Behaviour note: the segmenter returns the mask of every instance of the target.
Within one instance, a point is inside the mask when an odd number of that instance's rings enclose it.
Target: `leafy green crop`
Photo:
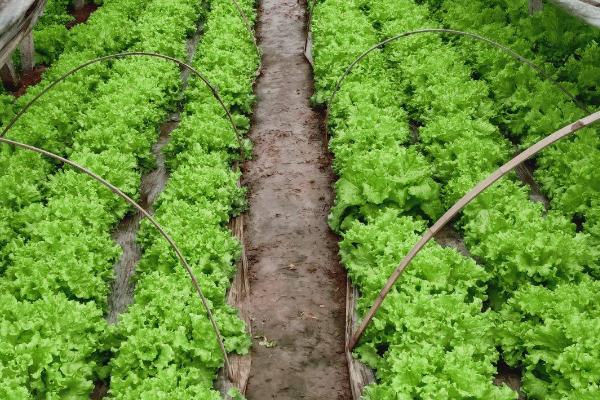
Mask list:
[[[397,257],[386,266],[372,256],[379,250],[373,245],[353,256],[368,239],[385,247],[407,232],[401,230],[389,238],[373,239],[408,216],[424,222],[433,219],[507,159],[517,149],[504,137],[505,131],[530,141],[560,121],[580,115],[570,102],[558,101],[554,86],[536,82],[536,75],[489,49],[429,34],[394,42],[374,51],[347,79],[334,104],[330,104],[330,145],[337,159],[333,162],[339,175],[336,204],[331,215],[332,227],[343,233],[342,252],[344,262],[363,297],[358,308],[364,313],[392,270],[410,246],[386,250],[385,255]],[[583,285],[591,275],[598,276],[597,250],[592,235],[600,233],[593,221],[597,218],[595,184],[591,179],[597,148],[591,136],[581,136],[541,158],[538,175],[544,187],[555,191],[553,206],[559,196],[570,208],[567,217],[530,200],[528,189],[511,174],[467,207],[456,226],[463,232],[468,248],[486,270],[481,300],[492,309],[483,313],[474,303],[475,295],[460,300],[424,295],[435,276],[425,277],[425,284],[403,276],[370,327],[357,354],[378,370],[379,383],[365,391],[367,398],[491,398],[517,395],[510,392],[496,393],[491,381],[497,356],[493,348],[498,345],[508,358],[514,347],[510,344],[523,337],[523,329],[541,329],[539,318],[506,313],[504,304],[529,286],[554,293],[566,284]],[[545,54],[564,45],[566,39],[553,34],[563,29],[551,23],[561,17],[553,10],[538,19],[554,32],[548,37],[536,34],[534,24],[522,16],[523,2],[498,0],[486,3],[457,0],[403,1],[358,0],[347,2],[328,0],[319,2],[314,10],[315,70],[317,81],[317,100],[323,101],[349,62],[374,43],[404,31],[447,24],[462,30],[474,25],[484,33],[499,32],[512,38],[517,50],[531,41]],[[563,396],[597,391],[599,375],[591,373],[577,382],[578,365],[571,370],[554,368],[547,376],[524,352],[512,359],[513,365],[537,370],[537,377],[560,387]],[[576,41],[585,62],[563,55],[549,59],[557,65],[568,58],[568,67],[561,68],[560,76],[567,80],[568,71],[594,79],[594,68],[585,68],[584,63],[594,64],[594,45],[585,44],[595,35],[579,27],[569,28],[565,35]],[[436,351],[437,332],[451,332],[460,326],[452,319],[466,315],[481,321],[482,340],[475,343],[470,330],[458,330],[453,333],[481,353],[463,349],[461,361],[446,347]],[[486,371],[478,386],[466,379],[460,384],[453,377],[472,371]],[[544,398],[533,379],[525,378],[523,390],[535,398]],[[586,233],[578,233],[569,216],[586,213]],[[417,182],[429,187],[428,196],[405,196]],[[589,86],[583,85],[577,96],[593,99]],[[424,250],[439,269],[447,264]],[[421,255],[410,268],[427,271],[419,262]],[[509,19],[518,20],[518,29],[506,24]],[[453,359],[453,370],[444,367],[447,359]],[[437,201],[436,212],[426,211]],[[495,328],[503,330],[502,340]],[[584,191],[584,202],[577,194]]]
[[[521,2],[513,0],[497,0],[490,6],[490,2],[480,1],[448,0],[441,2],[427,2],[440,12],[436,14],[444,25],[454,28],[478,31],[507,45],[532,59],[548,71],[582,102],[592,109],[600,103],[596,88],[599,71],[600,50],[598,46],[600,36],[596,30],[577,20],[551,4],[546,4],[543,11],[532,17],[528,15]],[[457,41],[457,50],[474,65],[477,73],[488,82],[494,101],[497,123],[511,136],[525,146],[584,115],[583,111],[548,81],[543,80],[529,68],[488,47]],[[587,129],[545,151],[537,157],[536,177],[542,188],[551,200],[553,208],[570,218],[574,217],[584,221],[584,230],[594,236],[592,244],[597,247],[600,239],[597,234],[600,218],[594,205],[598,203],[600,189],[590,174],[600,163],[600,148],[597,142],[597,129]]]
[[[1,179],[24,196],[18,198],[9,192],[1,196],[2,212],[8,214],[9,225],[1,228],[9,232],[9,240],[3,244],[0,284],[3,293],[11,294],[22,308],[58,297],[90,310],[77,311],[78,320],[71,321],[67,316],[70,309],[48,309],[61,324],[53,325],[68,343],[69,335],[90,339],[88,348],[42,363],[39,372],[23,370],[11,389],[16,393],[42,398],[80,398],[89,396],[96,378],[106,378],[111,368],[105,364],[112,345],[119,339],[106,329],[103,316],[114,264],[120,255],[120,249],[110,236],[111,230],[129,209],[122,200],[84,175],[66,168],[56,171],[52,164],[19,151],[5,150],[3,161],[7,167]],[[181,84],[179,67],[166,62],[139,58],[121,60],[82,72],[78,85],[68,81],[64,92],[54,92],[59,104],[37,106],[12,135],[26,142],[39,145],[69,156],[123,189],[132,196],[137,196],[143,171],[150,166],[152,145],[158,137],[158,126],[176,103]],[[104,32],[91,46],[69,43],[78,53],[65,51],[47,75],[48,80],[62,68],[78,59],[129,48],[138,50],[159,51],[181,59],[185,54],[185,39],[194,29],[200,10],[196,1],[156,0],[143,5],[115,0],[108,3],[71,36],[83,39],[85,35]],[[34,185],[15,184],[23,170],[30,167]],[[17,324],[15,334],[28,344],[27,325]],[[35,348],[24,347],[23,358],[33,357]],[[61,117],[41,119],[45,109]],[[45,340],[60,346],[55,332]],[[133,27],[131,34],[122,36],[123,25]],[[0,358],[0,370],[5,370],[9,359]],[[53,369],[61,371],[68,378],[61,378]],[[63,110],[59,105],[76,102]],[[9,318],[3,310],[1,321]],[[83,107],[76,103],[85,98]]]
[[[68,40],[69,33],[66,24],[74,20],[73,16],[68,13],[68,6],[73,3],[68,0],[47,0],[43,14],[39,19],[35,26],[33,31],[36,54],[36,62],[48,65],[57,59],[64,50],[64,45]]]
[[[56,399],[72,399],[88,397],[93,388],[93,377],[96,372],[96,363],[100,358],[97,345],[98,341],[105,335],[106,327],[101,311],[92,303],[83,304],[68,300],[61,294],[52,294],[33,302],[19,301],[9,294],[1,294],[0,300],[0,379],[3,383],[0,389],[0,397],[4,399],[29,399],[33,398]]]
[[[525,367],[523,383],[530,399],[596,399],[600,388],[600,368],[597,361],[600,356],[600,281],[585,280],[577,284],[567,283],[559,285],[553,290],[537,286],[525,285],[502,310],[500,317],[505,322],[501,326],[500,339],[505,350],[505,359],[513,365],[524,361]]]
[[[414,111],[403,106],[408,91],[426,111],[431,123],[435,124],[436,112],[447,113],[462,108],[445,98],[435,104],[436,110],[428,102],[434,95],[433,91],[444,92],[445,87],[432,85],[417,94],[416,87],[408,86],[403,76],[393,74],[385,51],[377,50],[346,81],[330,110],[329,126],[332,138],[330,145],[336,157],[334,164],[340,177],[336,184],[337,198],[330,219],[332,227],[342,232],[341,255],[353,281],[360,291],[359,312],[365,312],[400,259],[416,241],[429,220],[439,216],[442,210],[442,194],[436,176],[448,179],[455,165],[453,157],[447,157],[445,173],[420,153],[418,147],[409,147],[415,139],[408,124]],[[492,380],[498,355],[493,334],[491,312],[481,313],[489,276],[480,266],[451,250],[432,243],[418,258],[386,300],[362,340],[356,352],[359,357],[377,370],[378,383],[366,388],[365,397],[370,399],[499,398],[515,398],[516,394],[507,388],[494,386]],[[393,7],[401,3],[353,1],[345,2],[331,0],[319,3],[314,11],[315,69],[318,91],[315,99],[326,99],[339,74],[351,60],[377,40],[377,32],[373,27],[381,28],[382,24],[374,23],[360,9],[374,12],[392,7],[391,15],[405,15]],[[418,67],[408,54],[393,54],[394,59],[410,65],[405,72]],[[481,87],[474,86],[469,96],[476,96]],[[476,114],[490,108],[481,107],[470,112]],[[493,128],[482,125],[489,132],[496,133]],[[475,133],[480,126],[473,124]],[[468,164],[465,159],[457,165]]]
[[[368,388],[365,394],[366,399],[408,398],[496,398],[511,399],[515,397],[511,389],[493,386],[490,381],[495,372],[494,364],[498,357],[495,347],[493,324],[489,313],[481,312],[489,275],[471,260],[460,255],[454,250],[431,243],[416,259],[384,303],[363,339],[364,344],[356,350],[356,354],[378,371],[379,384]],[[359,301],[359,312],[365,312],[389,275],[409,249],[418,239],[425,226],[408,217],[399,217],[397,210],[388,209],[364,223],[354,222],[345,234],[340,245],[342,258],[354,283],[364,295]]]
[[[244,189],[238,187],[239,172],[232,171],[230,163],[238,157],[238,145],[233,129],[212,94],[193,77],[186,93],[186,101],[181,123],[171,134],[171,139],[165,150],[170,176],[164,191],[154,205],[157,219],[171,235],[186,256],[211,306],[228,351],[245,355],[251,344],[244,322],[238,317],[238,312],[226,304],[227,289],[235,272],[235,263],[240,254],[240,246],[226,226],[229,218],[244,209]],[[116,328],[115,342],[112,346],[115,355],[111,362],[111,380],[110,397],[120,399],[154,398],[161,399],[220,399],[219,393],[211,389],[217,370],[223,365],[223,359],[206,313],[177,258],[163,238],[145,220],[140,231],[139,242],[143,250],[143,257],[137,268],[135,302],[120,318]],[[193,63],[217,86],[226,103],[232,109],[240,130],[249,126],[248,117],[253,101],[252,86],[259,60],[257,50],[235,8],[229,0],[213,0],[206,21],[205,30]],[[252,1],[246,0],[240,3],[253,21],[257,12]]]

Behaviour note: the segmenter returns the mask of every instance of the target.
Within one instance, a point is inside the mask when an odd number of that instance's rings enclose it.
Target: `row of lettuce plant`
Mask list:
[[[597,257],[588,235],[575,232],[575,225],[559,213],[545,213],[541,204],[528,200],[528,190],[512,177],[489,189],[465,210],[459,223],[471,253],[480,258],[491,275],[488,291],[491,310],[498,311],[497,335],[505,359],[510,365],[523,367],[523,391],[532,398],[591,398],[597,390],[600,379],[585,358],[564,360],[575,349],[598,355],[600,343],[582,335],[573,335],[574,322],[568,318],[553,321],[554,330],[548,331],[547,321],[540,319],[533,305],[527,303],[527,294],[547,290],[550,298],[570,290],[571,296],[593,284],[587,272],[597,274]],[[436,180],[443,184],[442,198],[447,208],[479,180],[506,160],[511,152],[511,147],[494,124],[495,108],[488,97],[489,89],[484,81],[471,79],[471,70],[462,60],[461,54],[445,45],[441,38],[430,36],[402,44],[391,45],[385,52],[397,81],[397,94],[413,118],[421,124],[419,146],[432,162]],[[383,36],[432,24],[428,9],[408,1],[396,1],[394,8],[380,1],[369,1],[368,13]],[[597,325],[597,316],[579,312],[580,324]],[[542,340],[544,334],[553,338],[550,342]],[[547,306],[548,317],[552,314],[551,305]]]
[[[329,223],[343,238],[340,247],[342,259],[354,284],[362,292],[357,308],[362,315],[370,306],[392,270],[424,230],[428,222],[441,214],[440,186],[433,178],[434,166],[411,144],[414,139],[409,128],[409,117],[399,102],[394,80],[382,51],[376,50],[347,80],[329,110],[330,147],[335,156],[334,167],[339,179],[336,184],[336,200]],[[367,399],[429,398],[515,398],[516,394],[507,388],[492,385],[499,353],[495,348],[492,313],[482,311],[490,274],[472,260],[451,249],[432,242],[390,294],[365,334],[355,354],[376,370],[378,383],[366,387],[364,395]],[[352,59],[377,41],[379,35],[363,11],[366,2],[326,0],[318,3],[314,9],[313,26],[316,90],[315,101],[322,102],[327,100],[339,76]]]
[[[165,189],[155,204],[156,218],[170,233],[182,250],[196,275],[211,306],[228,351],[245,354],[251,345],[244,322],[238,317],[237,310],[227,305],[226,298],[240,253],[240,245],[227,227],[230,216],[238,214],[244,206],[244,190],[238,186],[239,172],[232,170],[231,165],[239,153],[238,141],[227,117],[211,93],[199,80],[192,78],[186,94],[186,101],[179,126],[171,134],[170,142],[165,149],[170,176]],[[164,399],[220,399],[219,393],[212,388],[217,371],[223,364],[223,358],[206,314],[186,274],[169,246],[146,221],[142,226],[139,240],[144,253],[136,271],[136,289],[134,303],[120,318],[116,327],[113,347],[114,357],[111,362],[111,396],[120,399],[157,398]],[[250,34],[231,0],[212,0],[203,35],[193,65],[206,75],[217,87],[226,104],[233,112],[238,128],[243,131],[249,127],[249,116],[254,99],[253,83],[260,58]],[[242,0],[240,5],[253,22],[256,14],[254,0]]]
[[[90,109],[95,91],[101,84],[109,80],[111,75],[111,65],[103,63],[91,66],[60,84],[58,88],[50,92],[30,109],[7,134],[7,137],[27,143],[66,156],[72,147],[74,134],[80,127],[80,117]],[[5,110],[12,110],[3,115],[2,125],[6,125],[15,112],[23,107],[53,81],[68,71],[89,60],[103,55],[123,51],[139,43],[141,31],[136,30],[135,26],[149,3],[141,1],[108,0],[100,10],[92,15],[87,24],[76,25],[73,29],[70,38],[61,57],[47,70],[40,84],[29,88],[28,92],[19,98]],[[26,151],[15,150],[7,146],[0,146],[0,225],[5,234],[0,241],[0,272],[5,268],[7,253],[1,249],[15,234],[11,221],[26,207],[44,200],[49,193],[47,183],[49,176],[57,170],[55,164],[40,156]],[[123,30],[131,32],[127,35],[122,35]]]
[[[446,26],[477,31],[506,44],[533,59],[547,71],[556,71],[553,77],[576,95],[580,102],[593,110],[600,102],[596,88],[600,70],[597,65],[600,59],[599,32],[570,16],[551,4],[547,4],[543,11],[533,16],[526,15],[525,8],[510,0],[496,1],[491,8],[489,2],[475,1],[449,0],[435,4],[436,13]],[[528,67],[507,58],[494,49],[461,44],[458,49],[472,63],[477,74],[488,82],[497,112],[495,119],[505,133],[522,146],[527,146],[565,125],[585,115],[575,104],[548,81],[540,78]],[[536,158],[536,178],[551,201],[551,206],[567,216],[583,223],[584,230],[593,235],[596,248],[600,243],[600,187],[594,177],[595,166],[600,165],[600,145],[597,128],[585,130],[555,145]]]
[[[127,209],[120,199],[82,174],[65,168],[43,183],[47,192],[43,202],[35,202],[10,215],[14,237],[4,249],[8,260],[0,280],[2,294],[2,342],[0,372],[4,385],[0,390],[3,398],[76,398],[89,396],[94,386],[92,381],[106,376],[109,370],[103,363],[105,350],[102,345],[110,341],[110,333],[103,318],[113,265],[120,253],[120,248],[111,240],[110,231]],[[78,116],[78,128],[72,132],[71,145],[62,153],[90,168],[134,196],[138,190],[141,172],[150,155],[150,146],[158,135],[157,127],[172,107],[180,85],[179,68],[158,60],[127,60],[116,61],[112,66],[110,80],[98,82],[87,111]],[[132,28],[131,36],[137,39],[132,49],[161,52],[181,59],[185,54],[185,39],[195,28],[199,10],[197,1],[157,0],[146,3]],[[119,34],[110,40],[121,40]]]

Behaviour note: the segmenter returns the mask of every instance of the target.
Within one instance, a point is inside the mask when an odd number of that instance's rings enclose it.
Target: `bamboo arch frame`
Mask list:
[[[242,162],[244,159],[243,148],[241,136],[235,124],[232,116],[214,85],[199,71],[186,63],[173,57],[157,53],[147,52],[125,52],[100,57],[88,61],[67,72],[52,82],[25,105],[9,122],[0,133],[0,142],[43,155],[61,162],[70,166],[94,179],[120,197],[137,210],[146,218],[147,218],[171,247],[190,278],[192,284],[200,299],[209,319],[224,358],[225,367],[229,379],[233,380],[233,373],[224,344],[222,336],[206,298],[193,271],[176,243],[152,215],[117,187],[85,167],[75,162],[43,149],[30,145],[6,138],[5,135],[26,112],[41,98],[60,83],[70,76],[89,66],[106,60],[140,56],[152,57],[167,60],[187,69],[193,74],[201,79],[204,84],[209,88],[213,96],[225,112],[237,139],[240,150],[240,155]]]
[[[371,53],[389,43],[411,36],[425,33],[448,34],[467,37],[486,44],[501,50],[520,62],[535,70],[541,77],[551,82],[583,111],[588,115],[542,139],[503,165],[479,183],[459,200],[441,217],[426,232],[401,261],[387,281],[369,310],[347,344],[347,350],[352,351],[389,293],[403,272],[417,254],[435,235],[442,228],[476,197],[486,189],[521,163],[562,138],[600,120],[600,111],[593,113],[577,100],[575,96],[537,65],[508,47],[478,34],[450,29],[434,28],[425,28],[401,33],[377,43],[361,54],[347,67],[338,80],[327,103],[327,115],[343,83],[357,65]],[[313,0],[313,7],[317,2]]]
[[[486,178],[481,181],[459,200],[430,227],[417,243],[409,251],[389,278],[372,306],[353,335],[348,345],[349,351],[354,348],[370,322],[378,310],[387,295],[408,265],[421,249],[448,223],[466,206],[475,198],[485,190],[517,166],[547,147],[573,133],[600,120],[600,111],[596,111],[566,126],[539,141],[503,165]]]
[[[4,137],[6,134],[14,125],[36,102],[60,83],[70,76],[87,67],[107,60],[131,57],[148,57],[162,59],[178,64],[181,67],[185,68],[200,79],[210,91],[226,114],[228,120],[236,136],[240,150],[240,157],[243,162],[244,156],[242,138],[240,133],[236,126],[231,113],[225,104],[216,87],[198,70],[186,63],[173,57],[157,53],[140,51],[138,52],[125,52],[99,57],[88,61],[68,71],[52,82],[25,105],[8,123],[0,133],[0,137]]]
[[[426,28],[422,29],[404,32],[393,36],[374,45],[357,57],[346,69],[337,82],[327,104],[331,106],[346,77],[351,73],[355,66],[359,63],[375,50],[382,48],[386,45],[404,38],[425,33],[446,34],[467,37],[486,44],[501,50],[511,57],[535,70],[541,77],[549,81],[553,84],[575,103],[581,109],[588,114],[592,112],[576,99],[577,98],[563,86],[549,75],[540,67],[530,60],[524,57],[505,45],[475,33],[443,28]]]

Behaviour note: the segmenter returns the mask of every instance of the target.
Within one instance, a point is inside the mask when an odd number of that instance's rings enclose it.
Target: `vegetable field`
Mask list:
[[[111,238],[112,229],[130,210],[123,201],[86,176],[33,154],[3,146],[0,209],[2,238],[0,242],[2,309],[0,372],[3,381],[0,398],[88,398],[99,382],[111,382],[107,398],[129,399],[152,398],[220,398],[211,384],[223,360],[210,325],[174,255],[144,223],[137,239],[143,255],[136,270],[133,303],[113,326],[104,321],[114,265],[122,250]],[[130,58],[94,65],[63,83],[35,105],[6,136],[47,149],[83,164],[138,199],[141,177],[154,169],[153,143],[158,140],[159,126],[171,112],[181,109],[180,121],[164,151],[171,177],[152,210],[186,253],[214,310],[229,351],[247,353],[250,341],[235,311],[225,304],[225,295],[240,248],[226,227],[229,217],[243,209],[244,199],[231,163],[238,157],[237,142],[224,113],[207,89],[193,78],[184,91],[178,67],[163,60]],[[131,50],[157,52],[184,60],[189,59],[217,84],[240,129],[247,129],[252,99],[252,82],[258,58],[252,41],[234,6],[228,1],[209,2],[164,0],[145,2],[106,0],[86,23],[73,28],[61,54],[44,75],[44,80],[15,102],[16,110],[56,77],[93,57]],[[197,30],[202,32],[197,52],[189,54],[186,41]],[[248,16],[255,15],[251,2],[241,2]]]
[[[509,176],[479,196],[454,223],[457,234],[463,238],[466,252],[438,241],[430,244],[420,253],[384,302],[354,354],[377,371],[377,383],[365,388],[365,398],[517,398],[515,391],[494,381],[499,360],[522,373],[522,393],[533,399],[595,398],[600,395],[598,320],[598,259],[594,199],[598,194],[593,168],[598,159],[597,132],[589,129],[554,146],[534,160],[534,178],[549,204],[531,199],[532,186],[516,175]],[[342,235],[341,255],[352,281],[362,293],[358,306],[360,316],[369,308],[388,276],[429,225],[480,180],[521,149],[588,113],[529,67],[484,44],[448,36],[425,34],[392,42],[368,55],[346,80],[329,109],[330,147],[335,156],[337,200],[330,217],[330,226]],[[314,8],[313,28],[317,102],[326,102],[344,69],[360,54],[380,41],[406,31],[427,28],[447,28],[472,31],[501,42],[552,73],[552,78],[568,88],[581,103],[593,110],[597,105],[597,32],[550,6],[538,15],[529,16],[521,1],[430,1],[329,1],[317,2]]]
[[[401,400],[416,399],[600,399],[600,178],[600,133],[594,113],[600,105],[600,32],[548,1],[536,10],[517,0],[89,0],[82,10],[72,0],[47,0],[45,11],[33,29],[36,66],[18,88],[0,87],[0,399],[332,399]],[[507,175],[477,196],[417,254],[404,271],[399,266],[443,214],[498,168]],[[500,168],[510,159],[564,126],[574,131],[509,172]],[[402,273],[384,299],[382,290],[395,271]],[[26,54],[18,50],[11,57],[18,68]],[[55,154],[27,151],[26,145]]]

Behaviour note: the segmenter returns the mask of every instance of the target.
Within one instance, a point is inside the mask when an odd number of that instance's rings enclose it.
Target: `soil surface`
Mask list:
[[[347,364],[344,356],[345,292],[345,272],[339,263],[337,239],[328,228],[327,216],[333,199],[331,161],[323,143],[323,116],[310,108],[309,101],[313,88],[311,69],[303,54],[306,35],[306,3],[298,0],[265,0],[261,2],[258,30],[259,41],[263,54],[263,70],[256,87],[258,99],[250,138],[254,143],[254,159],[245,164],[244,182],[249,188],[249,212],[246,219],[246,241],[251,279],[250,311],[253,332],[252,367],[247,393],[248,400],[287,399],[350,399]]]
[[[42,79],[42,75],[46,70],[48,66],[42,65],[36,65],[33,70],[24,72],[22,73],[21,78],[19,82],[18,87],[14,88],[8,87],[6,89],[13,92],[12,93],[15,97],[19,97],[25,94],[28,88],[39,83]]]
[[[97,5],[93,3],[87,3],[80,9],[76,10],[72,8],[69,10],[71,15],[76,19],[71,21],[66,24],[67,29],[70,29],[75,26],[82,23],[86,22],[92,13],[98,9]]]

